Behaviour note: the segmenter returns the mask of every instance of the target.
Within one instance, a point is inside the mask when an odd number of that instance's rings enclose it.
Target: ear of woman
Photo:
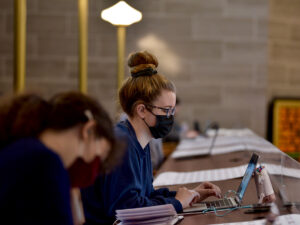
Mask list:
[[[90,138],[94,136],[93,133],[94,128],[95,130],[96,124],[95,120],[90,120],[86,122],[83,126],[81,132],[81,137],[83,138],[84,142],[88,141]]]
[[[136,112],[138,116],[142,119],[146,118],[145,117],[146,112],[146,108],[144,104],[140,103],[142,104],[138,104],[136,108]]]

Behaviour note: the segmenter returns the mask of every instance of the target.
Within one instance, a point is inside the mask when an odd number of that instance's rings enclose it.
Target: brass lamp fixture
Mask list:
[[[124,67],[125,47],[126,31],[126,27],[130,26],[131,24],[139,22],[142,18],[142,13],[129,5],[124,1],[119,1],[119,2],[112,6],[106,9],[101,12],[101,18],[106,21],[117,27],[118,57],[118,63],[117,82],[118,90],[119,90],[121,86],[124,79]]]

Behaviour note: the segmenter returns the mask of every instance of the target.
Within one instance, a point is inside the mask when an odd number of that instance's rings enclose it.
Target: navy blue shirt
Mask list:
[[[37,139],[31,138],[27,138],[16,141],[0,150],[0,224],[37,225],[69,225],[73,224],[70,202],[70,186],[68,174],[63,165],[58,155],[50,150]]]
[[[116,127],[116,134],[118,138],[125,138],[127,141],[127,150],[122,162],[111,174],[104,176],[99,176],[94,185],[82,190],[82,198],[86,220],[88,225],[95,224],[112,224],[115,219],[115,210],[120,209],[133,208],[166,204],[173,204],[178,213],[182,211],[182,204],[175,198],[176,192],[172,192],[165,188],[154,190],[152,182],[153,182],[152,169],[149,145],[148,145],[143,149],[138,141],[134,130],[128,120],[125,121],[119,123]]]

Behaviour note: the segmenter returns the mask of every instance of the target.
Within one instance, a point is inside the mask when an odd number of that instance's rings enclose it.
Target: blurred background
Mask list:
[[[268,116],[268,104],[273,97],[300,97],[300,0],[148,0],[128,0],[127,3],[141,12],[143,16],[141,21],[128,27],[126,37],[126,56],[133,51],[148,50],[157,56],[160,63],[157,71],[175,82],[181,102],[179,120],[184,120],[191,126],[196,119],[203,125],[206,121],[217,121],[221,127],[232,128],[250,128],[259,135],[266,137]],[[26,81],[25,90],[38,92],[48,96],[60,91],[71,90],[78,90],[78,56],[79,52],[78,7],[78,0],[27,0]],[[101,19],[100,12],[118,2],[113,0],[88,0],[88,93],[98,99],[114,118],[116,113],[117,91],[117,42],[116,27]],[[13,92],[14,23],[14,0],[0,0],[0,95]],[[128,68],[125,64],[125,78],[130,74]]]

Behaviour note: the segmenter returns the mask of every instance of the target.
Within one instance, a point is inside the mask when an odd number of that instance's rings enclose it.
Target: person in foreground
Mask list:
[[[55,95],[51,100],[47,101],[35,94],[24,94],[0,103],[0,109],[0,200],[1,224],[42,224],[69,225],[73,224],[70,201],[70,187],[84,187],[93,183],[100,169],[103,169],[109,165],[117,153],[114,148],[115,142],[112,123],[108,115],[98,102],[87,96],[76,92],[69,92]],[[73,173],[81,170],[85,175],[84,179],[81,174]]]
[[[143,207],[165,204],[172,204],[175,208],[177,212],[182,212],[183,208],[187,208],[194,202],[201,201],[209,196],[215,196],[220,197],[220,189],[215,185],[208,182],[203,183],[192,190],[182,187],[176,192],[163,188],[155,190],[152,183],[153,179],[151,161],[149,147],[149,141],[153,138],[162,138],[171,130],[174,119],[176,97],[175,88],[172,82],[156,72],[158,61],[153,55],[145,51],[132,54],[129,58],[128,64],[131,69],[131,76],[125,82],[119,92],[119,98],[122,108],[128,116],[127,120],[117,124],[116,129],[117,136],[127,140],[127,150],[122,162],[111,174],[98,177],[94,185],[81,191],[83,204],[86,218],[86,224],[112,224],[115,219],[115,210],[120,209]]]

